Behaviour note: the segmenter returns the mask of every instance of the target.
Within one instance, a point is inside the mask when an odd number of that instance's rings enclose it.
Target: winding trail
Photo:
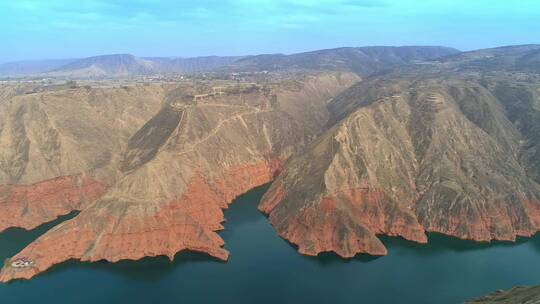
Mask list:
[[[228,118],[222,120],[204,137],[192,143],[189,147],[184,149],[177,154],[180,155],[184,155],[188,153],[193,152],[197,146],[207,141],[212,137],[216,135],[225,124],[234,120],[239,119],[243,120],[243,117],[249,115],[255,115],[263,113],[270,112],[274,111],[274,109],[267,109],[263,110],[258,107],[252,106],[244,106],[240,105],[238,106],[234,105],[218,104],[207,104],[204,106],[216,106],[248,108],[252,110],[249,111],[241,112],[234,115]],[[186,116],[189,117],[189,115]]]

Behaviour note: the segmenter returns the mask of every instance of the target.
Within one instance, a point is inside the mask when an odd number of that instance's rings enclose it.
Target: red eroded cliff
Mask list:
[[[200,174],[194,174],[184,193],[174,200],[166,202],[129,202],[129,206],[121,202],[114,203],[98,202],[82,212],[75,218],[61,224],[38,239],[16,255],[13,259],[25,257],[35,262],[33,267],[18,269],[6,266],[0,273],[0,281],[4,282],[14,279],[28,279],[54,265],[70,259],[77,259],[83,261],[91,261],[106,260],[112,262],[128,259],[137,260],[147,256],[167,255],[172,261],[176,253],[185,250],[202,252],[221,260],[228,260],[228,251],[222,248],[224,241],[214,232],[223,229],[221,224],[224,220],[223,211],[234,198],[252,188],[269,182],[281,165],[281,160],[274,160],[234,167],[220,175],[220,179],[209,179]]]
[[[236,196],[272,180],[280,170],[283,161],[298,152],[318,134],[327,119],[326,102],[359,79],[355,74],[338,73],[291,76],[276,84],[243,86],[235,83],[226,86],[223,94],[209,94],[207,98],[193,102],[192,94],[210,89],[207,85],[192,84],[171,90],[157,113],[136,131],[122,133],[131,135],[126,143],[111,139],[98,148],[114,144],[122,151],[97,153],[92,165],[100,166],[95,172],[110,179],[113,183],[104,194],[75,217],[54,227],[29,245],[13,258],[25,257],[34,261],[33,267],[20,269],[7,266],[0,274],[0,281],[31,277],[54,265],[70,259],[85,261],[107,260],[113,262],[124,259],[136,260],[148,256],[166,255],[171,259],[182,250],[203,252],[221,260],[228,259],[228,253],[223,247],[223,240],[214,232],[223,229],[223,210]],[[88,130],[79,137],[84,140],[90,132],[96,130]],[[92,141],[84,151],[96,146]],[[12,167],[9,172],[18,172]],[[75,164],[86,163],[75,160]]]
[[[11,227],[20,227],[28,230],[32,229],[45,222],[53,220],[59,216],[64,215],[76,210],[82,210],[84,206],[98,198],[105,192],[106,186],[98,181],[87,175],[74,175],[70,176],[64,176],[40,182],[30,185],[8,185],[0,186],[0,232]]]
[[[427,239],[423,228],[409,211],[400,208],[389,200],[382,191],[377,189],[359,188],[325,196],[308,206],[303,206],[296,211],[281,209],[273,212],[285,195],[284,187],[279,180],[265,196],[259,208],[262,212],[269,214],[270,223],[277,229],[279,234],[292,243],[296,244],[300,253],[307,255],[316,255],[320,253],[332,251],[343,257],[352,257],[358,253],[367,253],[373,255],[386,255],[387,251],[376,235],[381,234],[396,236],[421,243],[426,243]],[[287,213],[293,215],[282,221],[282,215]]]
[[[358,253],[385,254],[385,249],[376,235],[398,236],[421,243],[427,242],[426,232],[436,232],[459,238],[480,241],[504,240],[513,241],[519,236],[531,236],[540,230],[540,186],[526,160],[538,152],[527,140],[535,141],[536,137],[521,133],[493,95],[483,83],[460,79],[424,79],[417,81],[397,78],[392,80],[372,79],[357,84],[331,102],[335,124],[304,152],[289,159],[282,173],[263,198],[260,209],[269,215],[270,221],[280,235],[298,246],[301,253],[314,255],[324,251],[333,251],[339,255],[349,257]],[[515,96],[505,96],[509,104],[515,103],[517,91]]]

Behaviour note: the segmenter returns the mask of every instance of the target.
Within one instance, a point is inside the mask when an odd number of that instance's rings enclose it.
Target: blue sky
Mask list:
[[[115,53],[130,53],[140,56],[242,55],[264,53],[287,53],[343,46],[387,45],[448,45],[464,50],[512,44],[540,43],[540,0],[319,0],[315,1],[299,0],[46,0],[0,0],[0,42],[0,62],[25,59],[70,58]]]

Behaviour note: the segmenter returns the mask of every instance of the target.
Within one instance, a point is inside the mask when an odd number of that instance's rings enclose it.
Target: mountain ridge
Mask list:
[[[351,257],[359,253],[386,255],[386,249],[377,236],[381,234],[401,237],[421,243],[428,241],[425,232],[436,232],[475,241],[514,240],[518,236],[531,236],[540,229],[540,188],[538,176],[538,102],[540,83],[535,70],[509,65],[486,66],[485,70],[467,69],[466,63],[471,55],[456,54],[425,65],[411,65],[386,73],[365,78],[329,102],[330,117],[324,133],[302,154],[291,158],[263,198],[259,209],[269,216],[270,222],[281,236],[297,246],[300,253],[311,255],[332,251],[343,257]],[[533,45],[474,52],[469,54],[495,54],[489,60],[512,63],[523,54],[536,54],[538,47]],[[452,65],[439,64],[448,60]]]
[[[212,71],[222,72],[301,69],[316,70],[350,70],[361,75],[367,75],[392,66],[409,63],[414,60],[429,60],[456,53],[460,51],[449,47],[435,46],[370,46],[366,47],[344,47],[311,51],[291,54],[265,54],[246,56],[204,56],[187,58],[177,57],[138,57],[131,54],[108,54],[69,60],[63,65],[58,61],[29,61],[24,64],[24,69],[17,70],[17,62],[0,64],[0,75],[7,76],[15,75],[24,76],[36,75],[69,77],[76,78],[125,77],[173,73],[192,73]],[[49,65],[51,69],[31,67],[32,63],[36,65]],[[300,62],[300,64],[291,64],[291,62]],[[353,68],[346,67],[352,64]]]
[[[258,206],[281,237],[298,246],[298,251],[309,256],[331,251],[347,259],[361,253],[381,256],[387,253],[379,235],[399,236],[420,243],[428,242],[426,231],[484,242],[495,240],[513,241],[519,236],[532,236],[540,227],[540,72],[515,63],[536,61],[535,46],[519,46],[467,54],[443,57],[417,49],[396,53],[394,48],[372,49],[374,56],[352,49],[363,70],[341,69],[340,60],[347,57],[340,50],[297,56],[298,64],[284,65],[274,72],[255,69],[256,73],[241,74],[245,81],[226,78],[141,84],[103,89],[90,86],[51,87],[27,92],[21,83],[2,85],[0,110],[0,172],[0,206],[7,208],[0,229],[11,227],[32,227],[56,215],[79,209],[82,213],[48,231],[15,256],[35,260],[35,268],[19,270],[8,266],[0,272],[0,281],[31,277],[67,259],[115,261],[161,255],[171,258],[180,250],[204,252],[223,261],[229,256],[216,232],[222,228],[223,211],[234,197],[256,186],[274,180]],[[488,60],[488,65],[466,67],[471,60]],[[141,63],[126,54],[127,65]],[[125,62],[120,60],[119,70],[126,69]],[[280,62],[286,55],[272,55]],[[36,198],[47,196],[47,204]],[[237,73],[227,67],[224,73]],[[331,62],[330,68],[320,64]]]

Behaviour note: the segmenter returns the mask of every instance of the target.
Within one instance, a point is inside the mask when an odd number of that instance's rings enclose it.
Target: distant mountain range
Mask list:
[[[454,66],[462,70],[478,70],[480,71],[501,70],[540,71],[540,45],[536,44],[528,44],[530,45],[508,46],[477,50],[455,54],[447,57],[440,61],[450,65]]]
[[[78,59],[52,59],[48,60],[35,60],[21,61],[11,62],[0,64],[0,76],[21,76],[39,74],[54,70],[72,62],[76,61]]]
[[[399,47],[375,46],[373,47],[345,47],[341,48],[320,50],[289,55],[276,54],[272,55],[264,55],[252,56],[240,59],[235,64],[235,68],[250,70],[278,70],[289,69],[342,70],[353,71],[360,75],[367,75],[401,65],[419,61],[431,60],[446,56],[460,53],[460,51],[454,48],[435,46],[409,46]]]
[[[382,70],[416,61],[432,60],[438,58],[459,53],[456,49],[446,47],[430,46],[419,46],[391,47],[380,46],[376,47],[351,47],[313,51],[289,55],[279,54],[268,54],[252,56],[228,56],[224,57],[214,56],[188,58],[160,57],[141,58],[130,54],[124,54],[104,55],[79,59],[28,61],[0,64],[0,76],[24,76],[37,75],[60,76],[79,78],[121,77],[170,73],[192,73],[217,70],[232,71],[291,70],[328,70],[353,71],[360,75],[368,75]]]
[[[187,73],[202,72],[216,69],[232,63],[242,57],[228,56],[223,57],[213,56],[187,58],[165,57],[140,58],[130,54],[114,54],[112,55],[103,55],[79,59],[51,60],[24,61],[0,64],[0,76],[29,76],[36,75],[61,76],[78,78],[125,77],[129,76],[146,75],[165,73]]]
[[[154,73],[154,66],[153,62],[127,54],[118,54],[116,55],[105,55],[86,58],[74,61],[49,72],[54,75],[81,77],[129,76],[132,75],[142,75]]]
[[[363,77],[393,70],[399,67],[416,69],[410,64],[436,64],[445,69],[450,68],[463,71],[486,71],[501,70],[540,71],[540,45],[519,45],[521,46],[502,47],[463,52],[453,48],[437,46],[414,46],[392,47],[384,46],[362,47],[347,47],[299,53],[289,55],[279,54],[266,54],[250,56],[213,56],[186,58],[172,57],[138,57],[128,54],[103,55],[79,59],[24,61],[0,64],[0,77],[47,76],[77,78],[116,78],[148,75],[182,73],[193,73],[213,71],[232,72],[276,71],[342,71],[353,72]]]

